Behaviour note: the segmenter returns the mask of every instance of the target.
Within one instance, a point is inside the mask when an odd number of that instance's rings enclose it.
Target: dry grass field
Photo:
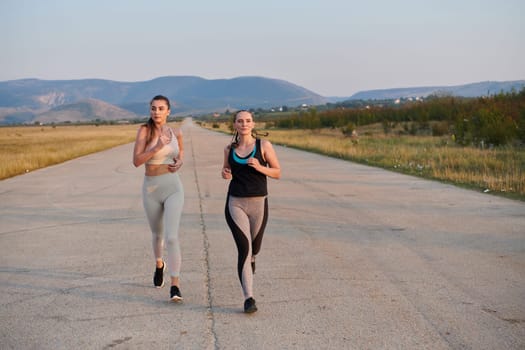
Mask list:
[[[56,164],[75,158],[134,141],[138,125],[70,125],[60,126],[28,126],[6,127],[0,128],[0,179],[4,179],[37,169]]]
[[[358,129],[359,137],[357,141],[342,135],[341,131],[332,129],[312,130],[266,130],[270,134],[266,137],[274,143],[314,152],[421,177],[445,182],[485,192],[494,193],[516,199],[525,200],[525,149],[521,148],[507,147],[484,149],[457,146],[449,137],[416,136],[384,134],[381,125],[375,125]],[[201,123],[205,128],[230,133],[228,123],[221,123],[218,128],[211,123]]]

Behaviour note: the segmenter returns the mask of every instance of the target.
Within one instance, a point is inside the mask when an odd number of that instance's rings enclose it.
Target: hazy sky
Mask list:
[[[349,96],[362,90],[417,86],[454,85],[490,80],[525,80],[525,0],[266,0],[262,1],[234,0],[183,1],[177,0],[0,0],[0,81],[25,78],[58,79],[98,78],[121,81],[145,81],[161,76],[192,75],[210,79],[231,78],[241,76],[260,76],[286,80],[325,96]]]

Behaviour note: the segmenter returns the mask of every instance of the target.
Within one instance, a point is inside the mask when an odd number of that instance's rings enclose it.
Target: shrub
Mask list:
[[[446,135],[449,131],[449,127],[448,122],[444,121],[440,121],[442,122],[437,122],[432,125],[432,136],[441,136]]]
[[[517,128],[511,117],[504,116],[501,112],[494,111],[487,109],[480,109],[477,114],[470,118],[465,118],[461,119],[456,122],[456,142],[463,145],[473,144],[477,145],[482,144],[502,145],[507,143],[517,136]]]
[[[523,110],[522,110],[519,118],[517,122],[517,129],[516,131],[518,139],[523,143],[525,143],[525,109]]]
[[[350,137],[356,128],[354,124],[350,122],[345,126],[341,128],[341,130],[342,134],[346,137]]]

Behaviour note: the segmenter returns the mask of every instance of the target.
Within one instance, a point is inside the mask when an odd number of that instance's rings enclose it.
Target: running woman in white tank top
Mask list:
[[[154,287],[161,288],[164,284],[164,272],[166,268],[166,263],[163,258],[164,245],[166,242],[167,254],[167,266],[171,279],[170,300],[178,302],[182,300],[180,289],[180,283],[181,255],[179,239],[179,225],[184,202],[184,190],[179,176],[177,172],[183,164],[183,137],[180,129],[174,129],[166,125],[167,118],[170,112],[170,103],[166,97],[159,95],[154,97],[150,103],[150,117],[147,123],[141,126],[137,133],[133,156],[133,164],[137,167],[145,163],[145,175],[143,185],[143,204],[152,234],[152,244],[156,265],[153,280]]]

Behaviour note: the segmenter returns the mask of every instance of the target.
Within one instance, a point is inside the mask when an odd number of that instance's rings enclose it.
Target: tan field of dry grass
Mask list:
[[[0,128],[0,156],[1,160],[0,171],[0,180],[59,163],[82,156],[134,141],[138,125],[70,125],[60,126],[28,126],[6,127]]]
[[[371,125],[358,129],[359,138],[354,140],[345,136],[337,129],[307,130],[263,130],[269,132],[268,138],[271,142],[361,163],[430,179],[438,180],[485,192],[494,193],[516,199],[525,200],[525,148],[503,147],[491,149],[483,149],[472,147],[463,147],[456,145],[450,136],[437,137],[384,134],[381,125]],[[229,123],[201,123],[202,126],[214,130],[229,133]],[[259,128],[265,126],[258,123]]]

